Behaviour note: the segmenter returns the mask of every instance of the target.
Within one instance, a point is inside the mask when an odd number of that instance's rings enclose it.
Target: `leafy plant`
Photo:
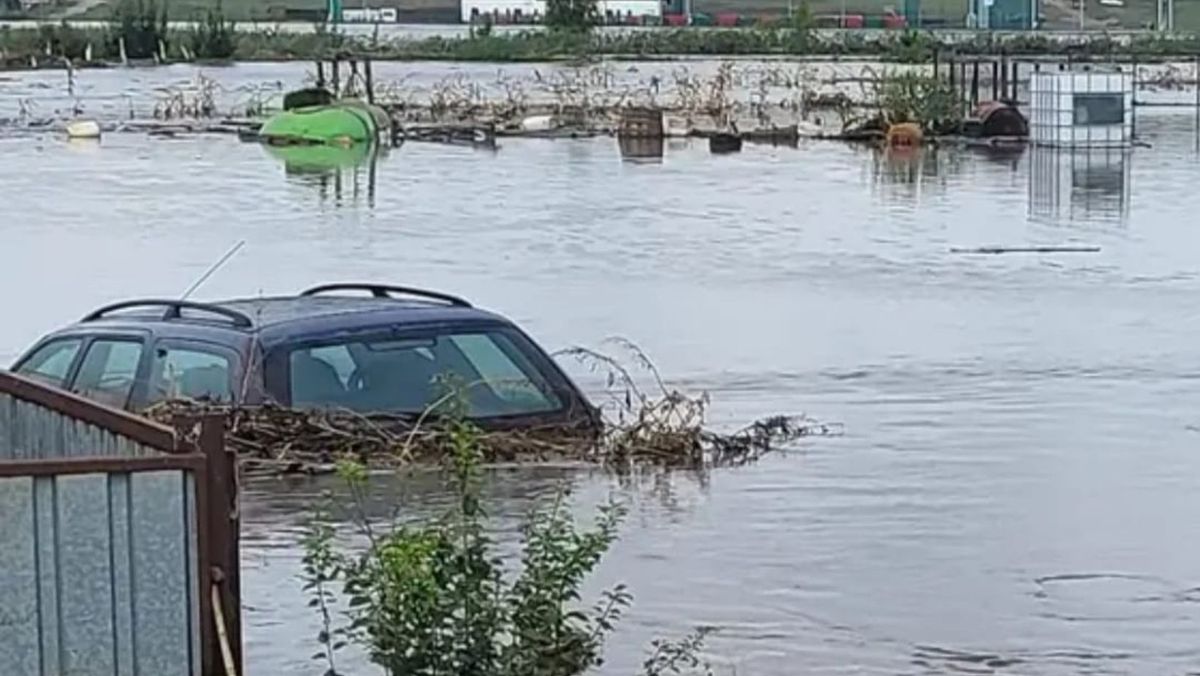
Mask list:
[[[333,673],[334,655],[342,644],[334,638],[342,635],[365,646],[373,662],[394,676],[572,676],[600,663],[604,639],[612,630],[632,598],[621,585],[612,589],[590,610],[579,609],[581,585],[614,541],[624,510],[614,503],[602,508],[592,529],[579,529],[560,499],[534,513],[523,530],[522,570],[514,579],[504,574],[503,563],[484,527],[487,516],[480,499],[480,464],[482,460],[478,430],[460,419],[447,423],[447,479],[457,498],[454,508],[439,521],[415,526],[392,525],[383,533],[366,516],[365,506],[369,485],[365,469],[356,463],[342,463],[338,473],[348,486],[356,504],[355,522],[370,541],[364,553],[354,556],[334,552],[331,528],[314,522],[305,541],[306,586],[325,626],[317,638],[323,649],[313,657],[326,661]],[[337,580],[347,598],[348,628],[331,628],[329,585]]]
[[[713,672],[710,665],[702,661],[698,656],[707,637],[715,630],[711,627],[702,627],[679,640],[656,640],[651,643],[652,653],[643,663],[643,676],[673,676],[700,671],[705,676],[712,676]]]
[[[337,598],[332,586],[337,578],[339,560],[333,549],[333,529],[328,522],[327,515],[319,512],[310,523],[302,543],[305,554],[302,561],[303,571],[304,591],[310,595],[309,607],[317,609],[321,616],[322,629],[316,638],[322,649],[313,655],[313,659],[325,661],[328,665],[326,676],[337,676],[335,654],[345,644],[343,640],[335,640],[335,636],[345,635],[345,628],[334,629],[334,608]]]
[[[962,101],[954,87],[939,78],[910,72],[900,73],[884,73],[877,87],[876,96],[885,124],[912,122],[920,124],[927,131],[945,131],[959,124],[962,113]]]
[[[815,19],[811,8],[808,2],[801,2],[799,6],[794,10],[788,18],[788,27],[794,30],[808,31],[815,27]]]
[[[582,33],[588,31],[598,23],[599,17],[596,0],[547,0],[544,23],[550,30]]]

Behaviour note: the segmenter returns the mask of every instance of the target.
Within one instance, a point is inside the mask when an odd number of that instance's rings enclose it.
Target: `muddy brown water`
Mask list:
[[[673,384],[713,393],[715,424],[727,426],[771,413],[802,412],[845,424],[845,437],[815,441],[752,466],[715,472],[705,481],[681,474],[620,487],[595,470],[568,467],[502,468],[488,474],[496,530],[510,545],[524,511],[566,483],[581,511],[612,494],[633,506],[622,535],[588,590],[625,581],[637,598],[609,649],[604,674],[633,674],[649,641],[702,623],[720,627],[709,648],[719,672],[771,676],[798,674],[1181,674],[1200,667],[1200,431],[1200,366],[1195,337],[1200,329],[1200,191],[1194,120],[1187,114],[1144,114],[1138,128],[1152,148],[1070,157],[1042,151],[1003,156],[948,150],[898,157],[834,143],[803,143],[798,149],[749,146],[740,154],[713,158],[703,144],[669,143],[661,164],[622,163],[614,139],[509,142],[497,152],[412,144],[366,165],[320,174],[291,171],[261,148],[225,137],[164,139],[112,133],[98,144],[72,144],[52,134],[13,132],[0,139],[2,362],[8,363],[37,336],[115,298],[179,294],[238,239],[246,248],[201,289],[200,298],[290,291],[331,279],[377,279],[446,289],[514,317],[550,349],[627,336],[645,348]],[[300,589],[299,528],[324,482],[281,480],[250,484],[244,500],[245,639],[249,674],[321,674],[311,660],[317,623]],[[419,474],[382,482],[383,493],[410,518],[441,511],[447,498],[434,476]],[[971,256],[948,253],[955,247],[1098,245],[1093,254]],[[359,655],[346,655],[346,673],[374,674]],[[108,89],[136,88],[148,70]]]

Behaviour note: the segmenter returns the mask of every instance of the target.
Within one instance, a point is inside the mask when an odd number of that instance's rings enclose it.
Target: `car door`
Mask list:
[[[82,355],[69,381],[68,390],[86,398],[120,409],[128,409],[132,400],[143,391],[147,370],[145,355],[145,337],[138,334],[103,334],[89,337],[84,346]]]

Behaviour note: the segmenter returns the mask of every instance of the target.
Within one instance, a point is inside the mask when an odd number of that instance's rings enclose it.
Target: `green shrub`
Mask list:
[[[599,17],[596,0],[547,0],[544,21],[545,26],[553,31],[586,32],[599,23]]]
[[[364,505],[368,488],[366,473],[360,465],[345,464],[338,468],[358,506],[356,524],[371,536],[367,551],[355,556],[335,552],[332,528],[315,521],[305,541],[305,575],[313,606],[321,610],[324,627],[318,639],[323,648],[318,655],[335,674],[334,655],[349,640],[366,647],[372,661],[393,676],[574,676],[600,663],[603,643],[632,597],[620,586],[607,591],[593,609],[579,609],[581,586],[614,541],[624,512],[615,503],[602,508],[592,529],[579,529],[560,499],[534,513],[524,528],[520,573],[507,576],[495,544],[484,530],[486,515],[480,500],[479,473],[481,454],[478,432],[466,422],[451,422],[448,430],[447,475],[457,498],[454,508],[440,520],[417,526],[393,525],[381,533],[366,518]],[[339,584],[347,600],[350,626],[334,628],[331,609],[339,597],[330,587]]]
[[[118,54],[123,41],[126,56],[131,59],[147,59],[161,56],[160,50],[164,52],[169,43],[168,14],[165,4],[160,6],[156,0],[120,0],[114,9],[109,22],[109,41],[110,53]]]
[[[961,98],[956,90],[945,81],[938,78],[909,72],[898,74],[884,73],[878,86],[877,100],[885,123],[915,122],[920,124],[925,130],[939,132],[947,131],[960,124],[963,111]]]
[[[226,20],[221,1],[217,1],[215,7],[207,9],[204,17],[191,32],[191,50],[197,58],[224,60],[234,57],[237,48],[236,27],[234,22]]]

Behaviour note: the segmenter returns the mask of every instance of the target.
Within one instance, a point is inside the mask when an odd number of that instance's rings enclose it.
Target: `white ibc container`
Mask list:
[[[1131,73],[1116,69],[1082,68],[1061,68],[1054,70],[1041,69],[1032,73],[1030,87],[1030,138],[1034,145],[1071,148],[1103,148],[1126,147],[1131,146],[1133,131],[1133,82]]]

